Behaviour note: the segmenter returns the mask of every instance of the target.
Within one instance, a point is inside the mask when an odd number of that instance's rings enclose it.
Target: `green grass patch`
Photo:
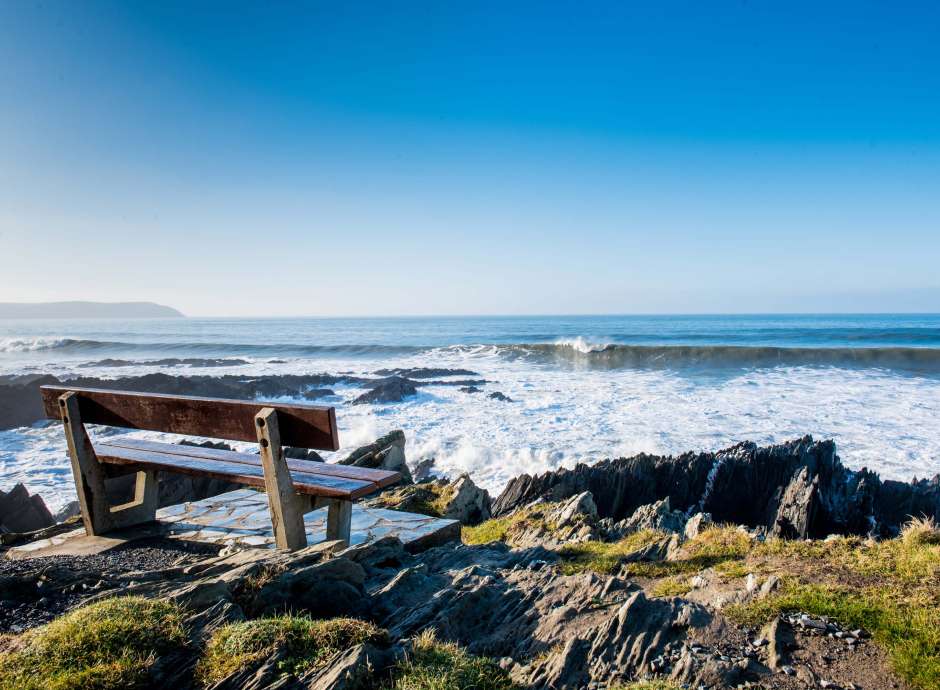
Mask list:
[[[727,607],[725,612],[732,620],[741,624],[756,626],[770,620],[781,612],[804,612],[819,616],[827,616],[850,628],[861,628],[870,632],[875,640],[887,650],[895,670],[915,686],[924,690],[940,688],[940,601],[908,599],[902,591],[888,587],[853,588],[828,584],[801,584],[789,581],[778,595],[746,604]]]
[[[498,541],[513,545],[513,537],[520,532],[530,528],[538,528],[549,531],[550,527],[545,516],[554,508],[557,507],[558,503],[545,503],[515,511],[508,516],[487,520],[476,526],[470,527],[466,526],[462,527],[461,536],[463,543],[470,545],[483,544]]]
[[[278,669],[287,674],[299,674],[323,664],[337,652],[365,642],[385,643],[386,639],[385,631],[367,622],[349,618],[315,620],[302,616],[285,615],[241,622],[222,626],[211,638],[197,668],[198,678],[207,685],[218,681],[232,673],[259,663],[279,649],[285,652]]]
[[[652,586],[650,591],[653,596],[658,597],[670,597],[683,596],[693,589],[688,577],[683,577],[673,576],[659,580]]]
[[[411,651],[396,667],[391,690],[515,690],[516,686],[511,681],[508,674],[490,659],[471,655],[455,644],[438,641],[432,631],[428,631],[416,638]]]
[[[598,573],[607,574],[614,572],[621,564],[626,556],[638,550],[666,539],[669,535],[659,530],[641,530],[615,542],[591,541],[566,545],[559,552],[562,558],[561,570],[566,574],[574,574],[590,570]]]
[[[51,623],[24,634],[14,650],[0,656],[0,690],[110,690],[120,688],[144,688],[149,686],[148,671],[156,657],[187,644],[180,611],[174,604],[137,597],[124,597],[101,601],[69,612]]]

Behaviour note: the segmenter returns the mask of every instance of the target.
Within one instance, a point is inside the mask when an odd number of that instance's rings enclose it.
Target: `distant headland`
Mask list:
[[[0,303],[0,319],[27,318],[148,318],[185,317],[182,313],[170,307],[150,302],[116,302],[112,303],[83,301],[64,301],[62,302],[13,303]]]

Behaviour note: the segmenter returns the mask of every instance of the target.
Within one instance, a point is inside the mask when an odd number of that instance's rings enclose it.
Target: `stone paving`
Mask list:
[[[273,548],[274,542],[267,499],[264,493],[248,489],[241,489],[199,501],[162,508],[157,513],[157,524],[149,529],[150,534],[156,532],[175,538],[219,544]],[[457,520],[434,518],[423,515],[375,508],[367,508],[354,503],[351,522],[351,546],[390,535],[396,535],[410,550],[418,550],[459,538],[460,526]],[[13,548],[14,557],[46,555],[40,552],[52,550],[61,553],[61,547],[67,547],[69,540],[84,536],[84,528]],[[325,540],[327,511],[325,507],[306,514],[304,518],[308,544]]]

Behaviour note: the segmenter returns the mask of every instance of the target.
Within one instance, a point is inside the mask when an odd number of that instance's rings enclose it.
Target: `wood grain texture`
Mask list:
[[[204,476],[228,480],[249,486],[265,487],[264,475],[260,460],[255,464],[228,461],[121,447],[101,443],[94,445],[99,462],[120,465],[132,465],[196,476]],[[374,483],[357,480],[296,471],[291,471],[293,488],[300,493],[315,496],[356,499],[371,493],[375,488]]]
[[[181,396],[61,386],[42,386],[40,390],[46,415],[53,419],[60,419],[58,399],[63,394],[73,392],[77,394],[82,420],[87,423],[181,434],[189,434],[236,441],[257,441],[254,417],[262,408],[269,407],[277,410],[282,443],[289,446],[327,450],[338,450],[339,442],[334,408],[307,404],[266,403],[187,396]]]
[[[276,546],[281,549],[296,550],[306,547],[307,543],[303,515],[303,505],[307,501],[301,501],[292,484],[291,473],[284,458],[278,424],[278,412],[272,408],[264,408],[255,417],[257,437],[261,450],[261,459],[265,482],[265,489],[268,500]]]
[[[55,404],[64,428],[77,496],[84,527],[88,536],[97,536],[114,528],[105,488],[105,474],[100,464],[82,421],[77,393],[66,392],[57,398]]]
[[[80,510],[86,534],[93,537],[116,529],[154,521],[158,503],[158,479],[154,470],[137,468],[134,499],[124,505],[111,506],[106,495],[105,480],[108,476],[105,465],[101,463],[84,427],[76,394],[70,391],[60,397],[57,404],[61,411],[79,502]]]
[[[212,460],[260,465],[261,461],[259,454],[175,444],[169,444],[130,438],[112,437],[106,441],[98,443],[98,447],[117,447],[179,455]],[[376,490],[394,484],[401,479],[400,473],[392,471],[288,458],[287,463],[291,471],[319,475],[345,478],[374,483]]]

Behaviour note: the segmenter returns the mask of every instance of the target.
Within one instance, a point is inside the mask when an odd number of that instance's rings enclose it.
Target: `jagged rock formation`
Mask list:
[[[714,453],[691,453],[667,457],[644,454],[549,472],[539,476],[523,475],[512,480],[493,504],[494,515],[503,515],[539,499],[557,501],[588,490],[593,494],[600,515],[616,522],[632,514],[638,507],[668,498],[672,507],[688,514],[708,511],[716,522],[727,522],[765,528],[771,534],[793,538],[822,537],[832,533],[892,536],[909,516],[926,515],[940,519],[940,477],[907,483],[881,479],[868,469],[852,471],[841,464],[832,441],[817,442],[809,437],[763,448],[747,441]]]
[[[340,464],[382,469],[399,472],[402,476],[400,484],[410,484],[414,482],[406,462],[404,449],[406,441],[403,430],[393,430],[370,444],[358,448],[340,462]]]
[[[0,491],[0,532],[8,532],[21,533],[35,531],[55,524],[55,520],[42,498],[37,494],[31,495],[23,484],[19,483],[8,492]]]

